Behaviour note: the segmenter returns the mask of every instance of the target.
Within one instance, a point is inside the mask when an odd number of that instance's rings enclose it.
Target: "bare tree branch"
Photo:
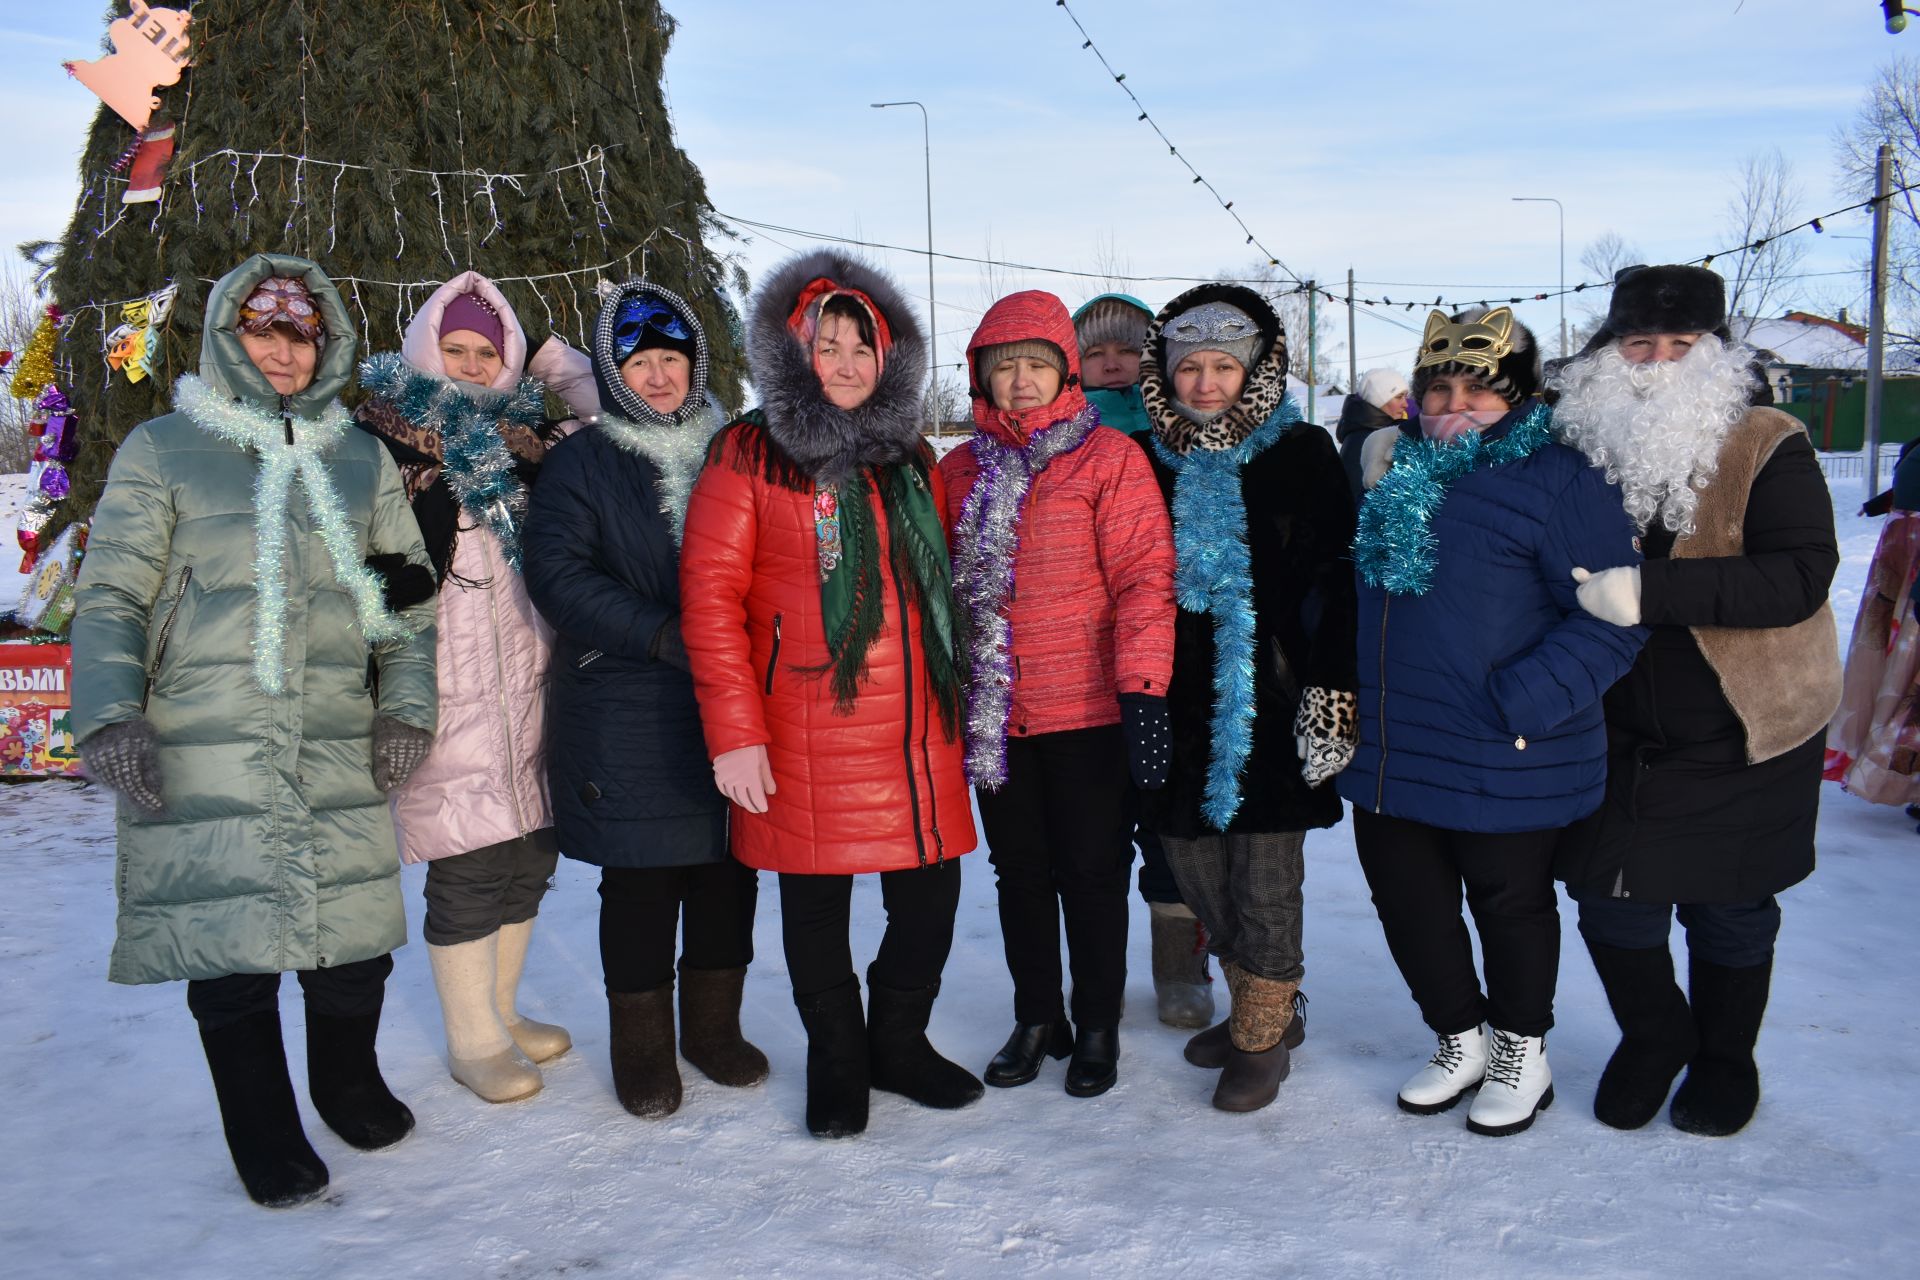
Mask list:
[[[1766,318],[1771,307],[1785,302],[1791,286],[1787,279],[1807,253],[1805,240],[1780,234],[1801,220],[1800,209],[1805,200],[1789,163],[1778,149],[1749,155],[1741,162],[1727,206],[1725,228],[1732,241],[1740,244],[1765,243],[1720,260],[1727,280],[1729,322],[1734,339],[1744,340],[1756,320]]]

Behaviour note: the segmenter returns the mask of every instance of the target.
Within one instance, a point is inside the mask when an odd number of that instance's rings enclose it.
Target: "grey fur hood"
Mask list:
[[[848,479],[862,466],[899,464],[914,458],[924,446],[921,428],[926,370],[926,342],[916,316],[891,278],[875,266],[836,251],[823,249],[790,259],[767,276],[753,297],[748,325],[747,360],[767,423],[768,436],[819,485],[832,485]],[[803,288],[821,276],[865,294],[884,317],[892,337],[875,390],[868,400],[849,412],[828,402],[807,350],[788,329],[788,319]]]

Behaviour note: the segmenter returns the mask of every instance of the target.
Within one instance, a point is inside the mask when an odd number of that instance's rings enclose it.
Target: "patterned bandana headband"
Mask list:
[[[850,298],[863,308],[870,318],[874,327],[876,363],[883,367],[893,341],[889,325],[884,315],[867,294],[859,290],[842,286],[828,277],[818,277],[803,288],[788,319],[788,330],[803,347],[811,348],[818,330],[819,318],[826,303],[836,297]]]
[[[286,325],[302,338],[317,345],[324,344],[326,334],[319,310],[303,280],[292,277],[271,276],[261,281],[240,308],[239,333],[260,335],[275,325]]]

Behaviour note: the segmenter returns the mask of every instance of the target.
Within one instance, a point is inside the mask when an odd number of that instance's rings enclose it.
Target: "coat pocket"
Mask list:
[[[154,654],[148,668],[140,707],[144,715],[162,669],[184,599],[192,578],[193,570],[191,565],[182,566],[175,577],[175,585],[166,598],[166,611],[160,624]]]

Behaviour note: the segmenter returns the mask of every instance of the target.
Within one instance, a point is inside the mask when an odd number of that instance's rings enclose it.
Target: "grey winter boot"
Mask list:
[[[1205,929],[1190,908],[1178,903],[1151,903],[1150,908],[1152,947],[1152,965],[1159,1019],[1167,1025],[1184,1028],[1207,1027],[1215,1017],[1215,1003],[1207,960]]]

